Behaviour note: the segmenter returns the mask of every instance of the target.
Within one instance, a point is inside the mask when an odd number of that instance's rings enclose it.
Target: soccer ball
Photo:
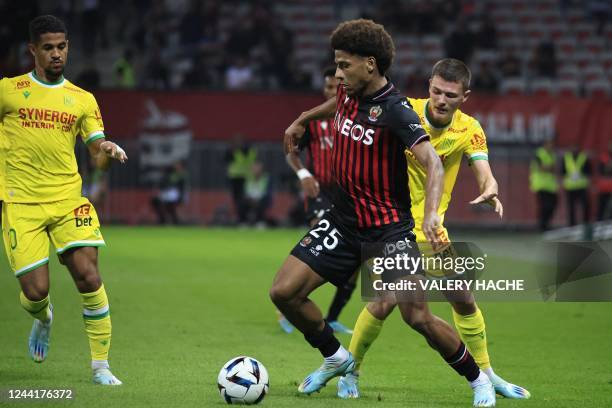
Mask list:
[[[269,385],[269,379],[267,370],[260,362],[253,358],[245,356],[240,356],[232,359],[225,364],[220,371],[218,377],[218,386],[220,394],[226,403],[231,404],[247,404],[245,405],[257,404],[262,401],[268,391]]]

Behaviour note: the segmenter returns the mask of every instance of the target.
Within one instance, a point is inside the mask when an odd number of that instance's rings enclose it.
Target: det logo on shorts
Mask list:
[[[76,227],[91,226],[92,224],[92,218],[90,215],[91,204],[86,204],[74,209]]]

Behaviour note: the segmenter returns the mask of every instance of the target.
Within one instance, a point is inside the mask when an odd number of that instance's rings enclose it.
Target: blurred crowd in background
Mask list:
[[[385,25],[394,38],[398,55],[391,79],[405,89],[423,89],[432,61],[447,56],[464,60],[474,71],[473,88],[485,92],[569,92],[580,95],[596,92],[609,93],[612,76],[612,28],[607,24],[612,12],[612,3],[608,0],[545,0],[531,1],[479,0],[304,0],[281,1],[263,0],[246,1],[236,0],[24,0],[20,1],[0,1],[0,72],[5,76],[21,73],[32,65],[27,52],[27,21],[40,13],[53,13],[66,21],[72,41],[69,71],[71,79],[86,88],[253,90],[316,90],[320,88],[320,70],[333,60],[327,38],[339,21],[360,17],[372,18]]]
[[[196,223],[259,226],[304,224],[304,198],[296,176],[288,167],[278,141],[287,122],[287,111],[279,112],[274,91],[284,91],[282,104],[301,107],[301,98],[317,97],[323,87],[322,70],[334,62],[328,36],[340,21],[363,17],[383,23],[394,39],[396,54],[389,78],[410,96],[426,97],[431,66],[442,57],[463,59],[473,71],[471,106],[478,105],[491,149],[492,162],[505,197],[530,197],[507,208],[505,225],[538,227],[543,232],[555,226],[612,218],[612,144],[605,143],[612,77],[612,0],[162,0],[0,0],[0,76],[15,76],[33,68],[28,49],[28,22],[39,14],[53,14],[63,19],[69,29],[70,53],[65,75],[84,89],[96,91],[106,123],[131,153],[129,163],[106,174],[94,170],[81,151],[77,151],[85,190],[103,218],[124,223]],[[232,91],[246,91],[261,111],[254,117],[238,121],[229,112],[234,110]],[[499,220],[459,204],[450,222],[499,226]],[[455,194],[472,195],[472,185],[460,179]],[[573,95],[581,98],[538,98],[543,95]],[[488,111],[492,102],[515,101]],[[495,95],[534,95],[514,99]],[[569,142],[579,145],[588,150],[570,149]],[[160,91],[164,92],[115,92],[111,90]],[[265,126],[268,135],[254,135]]]

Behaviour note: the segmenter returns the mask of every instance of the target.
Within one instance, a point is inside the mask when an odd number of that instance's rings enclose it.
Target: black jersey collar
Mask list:
[[[393,83],[390,82],[388,78],[387,79],[387,84],[377,91],[372,94],[365,97],[364,99],[373,102],[377,102],[382,100],[391,93],[392,93],[395,88],[393,84]]]

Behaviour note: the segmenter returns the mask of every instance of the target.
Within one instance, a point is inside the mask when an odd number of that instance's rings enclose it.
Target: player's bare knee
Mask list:
[[[79,267],[75,274],[73,274],[75,283],[80,293],[86,293],[93,292],[99,289],[102,284],[102,281],[95,264],[84,264]]]
[[[454,302],[453,301],[452,306],[456,313],[460,315],[465,316],[470,315],[476,313],[477,309],[477,305],[473,302]]]
[[[424,333],[428,325],[433,318],[433,317],[425,305],[417,304],[400,304],[400,310],[403,321],[407,324],[412,328],[420,333]]]
[[[22,291],[27,299],[31,301],[39,301],[47,297],[49,292],[49,289],[47,285],[39,284],[34,283],[29,285],[26,287],[22,287]]]
[[[281,283],[274,283],[269,292],[270,298],[275,305],[286,304],[290,302],[293,295],[294,291],[290,290],[288,286]]]
[[[373,316],[379,320],[384,320],[388,317],[395,307],[395,303],[386,301],[381,301],[379,302],[371,302],[366,305],[368,310]]]

